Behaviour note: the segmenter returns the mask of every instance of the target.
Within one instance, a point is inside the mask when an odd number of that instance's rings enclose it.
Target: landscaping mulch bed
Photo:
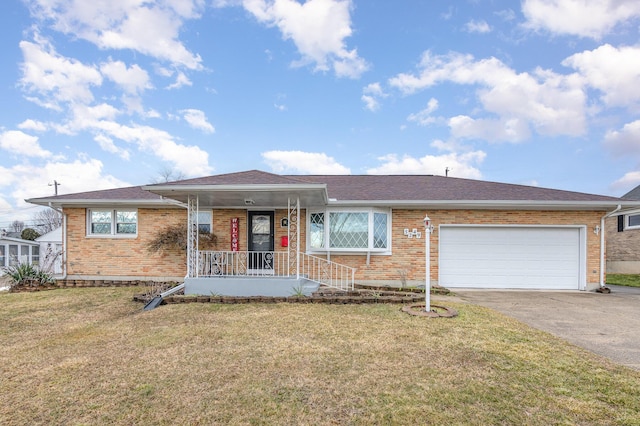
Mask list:
[[[29,282],[24,284],[17,285],[13,285],[9,287],[9,292],[13,293],[26,292],[35,292],[40,291],[53,290],[59,288],[56,284],[47,284],[33,283]]]
[[[214,295],[208,296],[182,295],[178,294],[165,297],[162,304],[197,303],[242,304],[249,303],[279,303],[318,304],[367,304],[378,303],[401,304],[413,304],[424,300],[424,291],[419,288],[406,287],[402,288],[387,286],[378,286],[356,285],[354,291],[343,291],[325,287],[321,288],[310,296],[224,296]],[[149,294],[139,294],[134,296],[134,301],[146,303],[154,297]],[[432,287],[432,294],[449,294],[448,290],[441,287]]]

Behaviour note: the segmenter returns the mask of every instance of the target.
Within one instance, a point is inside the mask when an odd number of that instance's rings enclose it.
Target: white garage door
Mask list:
[[[580,285],[581,255],[580,228],[538,227],[440,226],[439,265],[439,284],[444,287],[473,288],[553,289],[579,289]]]

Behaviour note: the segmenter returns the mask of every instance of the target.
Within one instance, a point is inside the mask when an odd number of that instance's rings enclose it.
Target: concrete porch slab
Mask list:
[[[301,293],[308,297],[319,288],[319,284],[304,278],[298,279],[294,277],[209,277],[207,278],[185,278],[185,295],[203,295],[208,296],[212,295],[233,296],[291,296]]]

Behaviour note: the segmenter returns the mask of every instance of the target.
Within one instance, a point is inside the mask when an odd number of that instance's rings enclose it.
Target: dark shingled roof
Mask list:
[[[50,197],[36,198],[28,201],[47,200],[63,201],[66,200],[154,200],[161,201],[161,196],[142,189],[141,185],[140,186],[129,187],[101,190],[84,192],[78,193],[66,194]]]
[[[163,186],[186,185],[204,186],[209,185],[277,185],[294,186],[298,184],[327,184],[328,198],[341,201],[453,201],[496,201],[569,202],[606,202],[611,203],[621,200],[620,198],[576,192],[519,185],[431,175],[279,175],[256,170],[216,175],[159,184]],[[61,202],[73,200],[99,200],[162,201],[161,197],[138,186],[61,195],[28,200],[35,203],[50,201]],[[152,189],[154,184],[145,186]]]
[[[418,201],[422,200],[463,201],[489,201],[494,200],[529,201],[614,201],[618,198],[598,195],[520,185],[429,175],[311,175],[299,177],[309,182],[326,183],[328,188],[328,194],[331,199],[344,200],[393,200]]]
[[[257,170],[216,175],[157,184],[162,186],[181,185],[269,185],[276,185],[280,184],[285,185],[309,183],[305,181],[303,176],[286,176],[269,173]]]
[[[640,200],[640,185],[639,185],[633,189],[621,197],[624,199],[631,200]]]

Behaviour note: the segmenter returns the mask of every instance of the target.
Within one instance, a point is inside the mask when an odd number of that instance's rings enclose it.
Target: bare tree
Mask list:
[[[152,184],[164,183],[174,181],[185,179],[185,175],[181,172],[172,169],[168,167],[165,167],[159,172],[157,177],[152,180]]]
[[[58,227],[62,226],[62,215],[57,211],[48,207],[47,209],[41,210],[34,214],[32,219],[34,226],[39,233],[43,235],[58,228]]]
[[[25,228],[25,224],[23,221],[15,220],[14,220],[9,227],[9,232],[20,233],[21,233],[24,228]]]

